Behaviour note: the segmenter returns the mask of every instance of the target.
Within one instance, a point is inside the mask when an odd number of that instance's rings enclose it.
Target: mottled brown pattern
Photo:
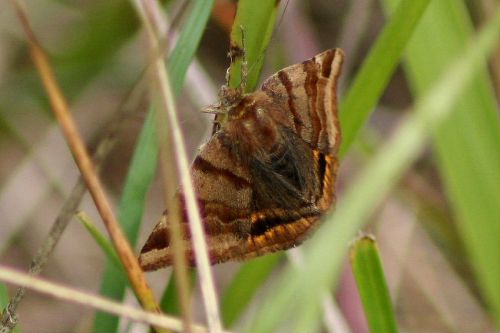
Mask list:
[[[191,171],[206,232],[209,257],[212,264],[233,260],[242,260],[276,251],[288,249],[301,243],[319,223],[321,216],[335,204],[335,183],[338,171],[338,152],[341,137],[337,113],[336,86],[343,58],[343,51],[332,49],[317,55],[313,58],[286,68],[268,78],[259,90],[250,94],[243,95],[239,89],[224,88],[221,101],[208,108],[223,116],[216,116],[220,123],[215,127],[213,136],[201,149],[193,164]],[[143,248],[139,260],[144,270],[154,270],[172,264],[172,254],[169,246],[170,236],[167,216],[163,215]],[[190,239],[188,222],[183,212],[182,230],[186,250],[185,257],[189,264],[194,265],[194,254]]]
[[[205,217],[215,216],[220,218],[221,222],[226,223],[230,223],[238,219],[245,218],[249,215],[250,211],[249,209],[245,209],[229,207],[226,203],[222,202],[214,201],[207,201],[199,200],[202,207],[203,205],[203,212],[202,216]]]

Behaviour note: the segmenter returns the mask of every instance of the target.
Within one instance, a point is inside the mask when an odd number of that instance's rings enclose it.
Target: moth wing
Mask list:
[[[317,206],[324,211],[331,207],[335,201],[335,192],[334,187],[338,170],[338,152],[341,141],[341,132],[337,109],[337,90],[338,82],[345,53],[340,49],[329,49],[301,63],[290,66],[279,71],[267,79],[261,87],[261,91],[271,98],[274,104],[279,106],[282,113],[287,117],[290,129],[311,147],[321,184]]]
[[[341,138],[337,110],[337,98],[336,94],[338,81],[344,57],[343,51],[339,49],[329,49],[301,63],[290,66],[281,70],[270,77],[264,82],[261,88],[288,116],[293,130],[314,149],[317,149],[326,154],[334,155],[338,152]]]
[[[247,251],[242,258],[247,258],[296,246],[302,242],[318,224],[321,215],[335,203],[335,191],[334,187],[338,171],[338,152],[341,139],[341,135],[337,112],[337,86],[344,55],[340,49],[330,49],[302,63],[285,68],[270,77],[263,83],[261,90],[271,99],[273,107],[269,111],[281,113],[275,119],[289,118],[279,122],[287,127],[281,131],[284,146],[279,155],[250,167],[254,183],[254,200],[263,196],[265,204],[261,205],[256,201],[258,208],[252,216],[252,224],[251,235],[247,242]]]
[[[269,161],[250,159],[243,166],[229,147],[235,146],[221,131],[217,132],[201,150],[194,162],[191,171],[206,232],[210,259],[214,263],[237,259],[244,259],[279,250],[287,249],[300,243],[317,223],[321,213],[329,209],[335,200],[334,185],[338,168],[337,154],[341,139],[337,110],[336,88],[344,53],[338,49],[331,49],[301,63],[283,69],[266,80],[261,89],[289,121],[290,126],[282,131],[285,141],[279,155]],[[170,246],[167,218],[164,214],[143,248],[139,260],[143,269],[152,270],[173,264]],[[195,262],[186,218],[183,212],[182,221],[187,260],[191,265]],[[182,208],[182,195],[178,196]]]
[[[252,191],[250,175],[247,167],[238,163],[233,154],[222,139],[223,135],[219,133],[211,138],[201,149],[194,161],[191,168],[191,175],[205,230],[210,259],[213,264],[229,260],[233,254],[245,251],[242,239],[247,236],[250,228],[250,222]],[[165,213],[155,227],[142,249],[139,259],[141,266],[144,270],[155,270],[172,264],[173,254],[170,245],[170,232],[166,215]],[[177,196],[181,209],[181,225],[187,261],[190,265],[194,265],[194,253],[191,245],[189,227],[181,192]]]

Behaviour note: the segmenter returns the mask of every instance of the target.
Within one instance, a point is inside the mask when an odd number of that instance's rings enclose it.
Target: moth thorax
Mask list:
[[[258,106],[256,107],[247,108],[245,114],[235,121],[236,127],[234,130],[238,131],[239,141],[247,146],[245,150],[252,152],[259,151],[270,152],[273,148],[277,140],[279,140],[279,133],[277,125],[273,119],[269,115],[264,108]]]

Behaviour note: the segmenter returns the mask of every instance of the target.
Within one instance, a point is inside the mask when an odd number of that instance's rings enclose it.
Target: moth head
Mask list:
[[[231,108],[233,108],[241,101],[242,97],[242,93],[241,89],[237,88],[233,88],[223,85],[220,89],[218,94],[219,98],[218,102],[207,106],[202,109],[202,112],[207,113],[217,114],[218,115],[223,114],[227,114]]]
[[[219,91],[219,99],[221,106],[227,110],[228,110],[233,107],[241,101],[242,97],[242,92],[241,88],[233,88],[226,85],[222,85]]]

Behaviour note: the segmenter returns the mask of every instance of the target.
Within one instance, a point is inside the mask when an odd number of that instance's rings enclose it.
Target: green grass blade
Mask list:
[[[154,117],[153,113],[150,109],[140,136],[127,177],[119,209],[119,219],[131,243],[135,244],[144,208],[146,194],[152,181],[157,159],[158,147],[156,140]],[[207,1],[198,1],[193,5],[192,9],[175,47],[168,61],[168,66],[173,90],[176,95],[180,92],[188,66],[193,58],[211,12],[213,0]],[[101,286],[101,294],[108,297],[119,300],[123,298],[126,281],[119,277],[119,272],[108,262]],[[116,332],[118,328],[118,318],[104,313],[97,313],[94,325],[94,332]]]
[[[8,304],[9,300],[9,299],[6,286],[2,283],[0,285],[0,307],[3,308]]]
[[[215,0],[205,0],[203,1],[195,1],[193,5],[189,16],[181,32],[175,47],[167,61],[169,76],[174,94],[177,95],[180,93],[188,67],[192,60],[195,54],[208,21]]]
[[[3,309],[6,307],[9,302],[9,296],[5,284],[1,283],[0,284],[0,308]],[[1,313],[0,315],[1,316]],[[1,321],[1,318],[0,319]]]
[[[140,136],[137,145],[127,176],[123,193],[118,210],[118,214],[120,223],[131,244],[135,244],[137,240],[140,223],[143,213],[146,195],[155,172],[157,155],[157,145],[153,113],[149,113]],[[113,262],[108,260],[105,269],[101,285],[101,295],[111,298],[119,300],[123,298],[128,283],[121,270],[116,267]],[[94,332],[113,332],[117,331],[119,320],[116,316],[102,312],[97,312],[94,323]]]
[[[221,306],[224,326],[231,327],[236,321],[252,299],[255,293],[267,279],[274,268],[281,258],[282,254],[278,253],[258,258],[243,265],[224,292],[222,299]]]
[[[362,128],[386,87],[400,60],[404,50],[417,25],[431,0],[402,0],[381,33],[344,98],[340,106],[340,121],[343,134],[340,155],[344,156],[357,134]]]
[[[263,0],[240,0],[238,4],[237,13],[231,34],[232,43],[243,49],[241,41],[242,26],[245,40],[244,50],[249,70],[247,80],[246,91],[253,91],[258,82],[264,58],[264,54],[272,35],[279,7],[279,2]],[[258,290],[262,283],[271,273],[280,256],[278,255],[253,260],[243,265],[224,294],[221,301],[221,309],[224,325],[231,326],[247,306],[256,290]],[[231,87],[237,87],[241,81],[241,58],[231,64]]]
[[[117,269],[123,270],[123,267],[119,258],[113,246],[108,240],[97,228],[94,223],[87,214],[83,213],[84,212],[80,212],[75,215],[83,225],[94,239],[98,245],[103,251],[106,255],[108,259],[114,264]]]
[[[176,279],[172,275],[172,279],[169,282],[164,292],[160,301],[160,307],[164,313],[166,313],[170,315],[179,316],[181,315],[180,311],[180,307],[176,283]],[[189,279],[189,287],[192,289],[196,281],[196,275],[195,271],[191,270],[188,277]]]
[[[497,323],[500,329],[500,175],[500,124],[491,82],[485,66],[474,78],[470,87],[463,93],[452,116],[433,134],[433,142],[437,155],[437,163],[458,225],[458,229],[468,254],[469,262],[473,269],[480,289]],[[464,46],[472,32],[472,26],[464,1],[440,0],[432,3],[408,48],[406,69],[415,94],[418,97],[430,89],[432,83],[443,71],[449,60],[464,51]],[[393,0],[384,0],[393,7],[397,1]]]
[[[248,64],[248,74],[247,79],[246,92],[250,92],[254,90],[259,80],[264,58],[265,51],[271,38],[273,32],[280,1],[256,0],[240,0],[238,4],[237,12],[231,33],[231,39],[232,47],[237,47],[245,53],[246,60]],[[231,77],[230,86],[237,87],[241,82],[241,58],[237,58],[230,68]],[[242,32],[244,35],[244,45],[242,45]]]
[[[299,268],[288,267],[278,282],[279,287],[262,304],[246,331],[254,333],[275,331],[278,324],[286,319],[292,328],[300,327],[304,331],[312,331],[308,327],[315,327],[320,311],[320,293],[333,286],[346,251],[345,245],[368,219],[375,209],[406,169],[422,150],[430,132],[446,120],[460,95],[472,82],[473,75],[484,65],[484,56],[491,52],[500,35],[500,12],[481,32],[473,42],[453,58],[451,65],[428,93],[416,105],[415,111],[399,128],[392,138],[373,159],[362,172],[356,182],[347,190],[339,201],[336,211],[327,215],[326,221],[319,232],[304,247],[304,266]]]
[[[369,327],[371,333],[396,333],[398,332],[390,297],[381,262],[379,255],[379,251],[375,241],[372,237],[366,236],[357,239],[351,247],[350,252],[350,261],[352,269]]]

